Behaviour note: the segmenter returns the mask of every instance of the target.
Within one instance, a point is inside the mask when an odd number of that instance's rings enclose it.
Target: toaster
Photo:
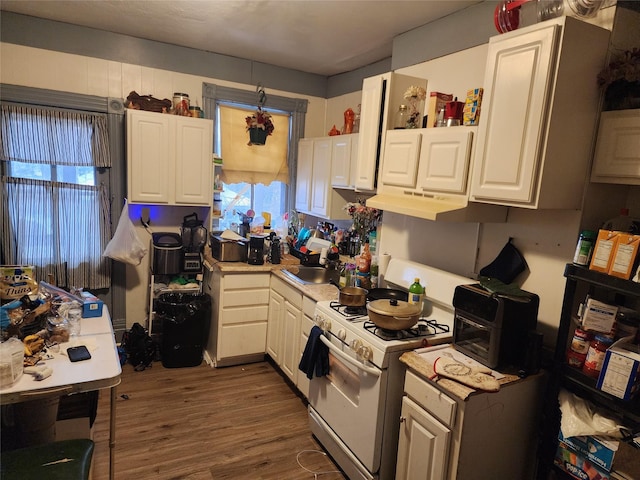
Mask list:
[[[219,261],[226,262],[247,262],[248,246],[247,241],[237,240],[231,240],[225,239],[217,235],[212,234],[210,237],[210,245],[213,258]]]

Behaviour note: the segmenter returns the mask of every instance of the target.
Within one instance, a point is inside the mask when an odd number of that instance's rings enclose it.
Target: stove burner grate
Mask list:
[[[339,313],[344,317],[350,321],[354,321],[368,316],[366,306],[346,306],[336,301],[331,301],[330,306],[333,310]]]
[[[383,340],[400,340],[410,338],[433,336],[440,333],[446,333],[450,330],[448,325],[439,323],[435,320],[431,319],[421,319],[415,326],[404,330],[389,330],[378,327],[372,322],[368,320],[364,322],[364,328]]]

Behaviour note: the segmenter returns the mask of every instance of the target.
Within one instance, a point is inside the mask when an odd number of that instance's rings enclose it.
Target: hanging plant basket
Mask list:
[[[268,134],[266,130],[260,128],[255,127],[255,128],[248,128],[250,138],[249,145],[265,145]]]

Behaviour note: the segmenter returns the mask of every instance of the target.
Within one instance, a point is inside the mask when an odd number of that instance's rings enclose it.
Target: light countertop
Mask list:
[[[205,261],[210,267],[224,273],[239,273],[270,272],[279,278],[300,291],[304,295],[315,301],[333,300],[337,300],[339,293],[337,288],[329,284],[304,284],[297,282],[280,271],[286,269],[295,273],[300,263],[299,259],[289,254],[283,255],[280,264],[274,264],[266,263],[262,265],[253,265],[243,262],[220,262],[212,257],[210,247],[207,245],[204,252],[204,257]]]
[[[473,389],[455,381],[444,377],[434,377],[435,375],[433,364],[414,351],[410,351],[402,354],[400,361],[426,381],[430,383],[437,383],[439,388],[464,401],[472,394],[478,394],[485,392]],[[504,378],[497,381],[501,384],[501,388],[506,385],[521,380],[517,375],[505,374]]]

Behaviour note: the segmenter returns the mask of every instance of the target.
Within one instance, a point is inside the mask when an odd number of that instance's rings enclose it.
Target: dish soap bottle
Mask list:
[[[415,278],[413,284],[409,288],[408,304],[416,304],[421,305],[424,297],[424,293],[425,289],[420,283],[420,278]]]

